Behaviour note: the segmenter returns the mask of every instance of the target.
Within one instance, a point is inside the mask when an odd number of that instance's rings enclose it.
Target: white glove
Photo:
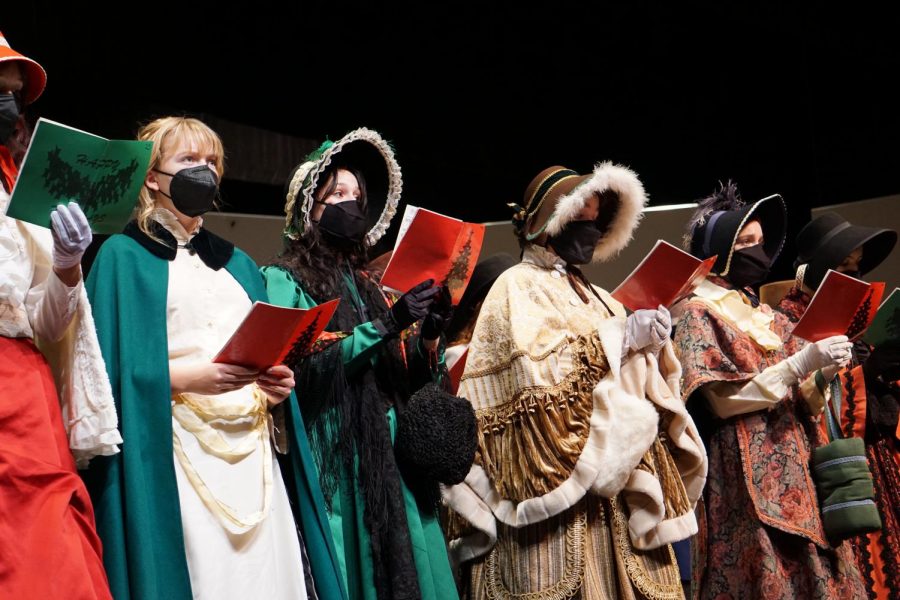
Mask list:
[[[671,331],[671,317],[668,311],[664,306],[660,305],[656,310],[648,309],[637,310],[626,319],[625,344],[631,351],[635,352],[648,347],[655,353],[661,349],[669,338]]]
[[[73,267],[79,264],[84,253],[92,241],[92,235],[89,222],[77,203],[73,202],[67,206],[60,204],[51,214],[53,241],[53,264],[56,268],[65,269]]]
[[[852,342],[849,342],[847,336],[839,335],[826,338],[817,342],[809,344],[800,351],[784,360],[796,382],[802,380],[809,374],[818,369],[826,369],[833,374],[841,367],[845,366],[851,358]]]

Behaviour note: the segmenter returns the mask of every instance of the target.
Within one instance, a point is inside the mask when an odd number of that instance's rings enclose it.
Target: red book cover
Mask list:
[[[884,291],[884,283],[867,283],[835,271],[829,270],[800,320],[793,330],[793,334],[812,343],[834,335],[846,335],[852,339],[862,334],[874,317]]]
[[[291,351],[305,352],[316,340],[327,325],[340,301],[335,299],[307,310],[294,308],[283,307],[257,301],[233,334],[212,362],[232,364],[263,370],[275,365],[282,364]]]
[[[630,310],[655,309],[660,305],[668,307],[690,294],[710,271],[717,257],[713,256],[703,261],[663,240],[658,240],[649,253],[623,282],[612,292],[612,296]]]
[[[433,278],[437,285],[447,285],[451,293],[452,304],[458,304],[475,268],[481,249],[485,230],[483,225],[468,223],[427,210],[407,205],[396,245],[381,280],[382,286],[404,293],[425,279]]]
[[[463,352],[449,369],[449,373],[452,393],[456,394],[458,390],[462,374],[464,373],[466,363],[468,355],[468,347],[464,352]]]

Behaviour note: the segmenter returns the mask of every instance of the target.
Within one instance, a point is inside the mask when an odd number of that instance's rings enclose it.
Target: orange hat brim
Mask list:
[[[18,62],[24,70],[24,86],[22,90],[22,100],[25,105],[31,104],[40,97],[43,92],[46,85],[47,76],[45,71],[40,64],[8,47],[0,45],[0,63],[11,62]]]

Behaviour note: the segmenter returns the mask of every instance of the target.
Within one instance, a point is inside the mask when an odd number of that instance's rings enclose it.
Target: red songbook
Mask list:
[[[449,369],[449,373],[452,393],[456,394],[458,390],[461,378],[464,372],[468,354],[468,348],[466,348]]]
[[[643,259],[626,279],[612,292],[612,296],[630,310],[655,309],[660,305],[668,307],[690,294],[709,273],[717,258],[713,256],[703,261],[663,240],[658,240],[647,256]]]
[[[318,338],[330,320],[340,300],[335,299],[307,310],[277,306],[263,302],[256,301],[242,322],[213,360],[217,363],[235,364],[262,371],[274,365],[283,364],[288,355],[294,352],[304,354]]]
[[[851,340],[859,337],[868,327],[876,313],[884,291],[885,284],[881,282],[867,283],[830,269],[792,333],[812,343],[834,335],[847,335]]]
[[[432,277],[438,285],[447,285],[451,293],[452,304],[458,304],[472,275],[481,250],[485,230],[484,225],[468,223],[424,209],[407,205],[403,218],[395,247],[381,280],[382,286],[404,293],[422,281]]]

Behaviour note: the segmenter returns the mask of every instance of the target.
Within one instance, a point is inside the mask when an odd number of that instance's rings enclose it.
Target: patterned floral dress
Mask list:
[[[815,489],[809,470],[811,448],[825,442],[806,408],[797,386],[769,410],[761,410],[725,419],[707,418],[709,470],[699,533],[694,540],[693,598],[739,598],[792,599],[863,598],[866,594],[850,548],[845,544],[837,548],[830,547],[823,531]],[[678,319],[674,341],[683,366],[683,396],[687,400],[704,385],[719,382],[744,383],[798,350],[803,342],[790,336],[791,324],[782,314],[775,314],[769,327],[783,342],[770,351],[704,299],[694,295],[675,306],[673,313]],[[753,313],[768,319],[772,309],[762,304]],[[694,398],[690,407],[704,409],[706,398]],[[728,287],[726,282],[716,279],[715,284]]]

